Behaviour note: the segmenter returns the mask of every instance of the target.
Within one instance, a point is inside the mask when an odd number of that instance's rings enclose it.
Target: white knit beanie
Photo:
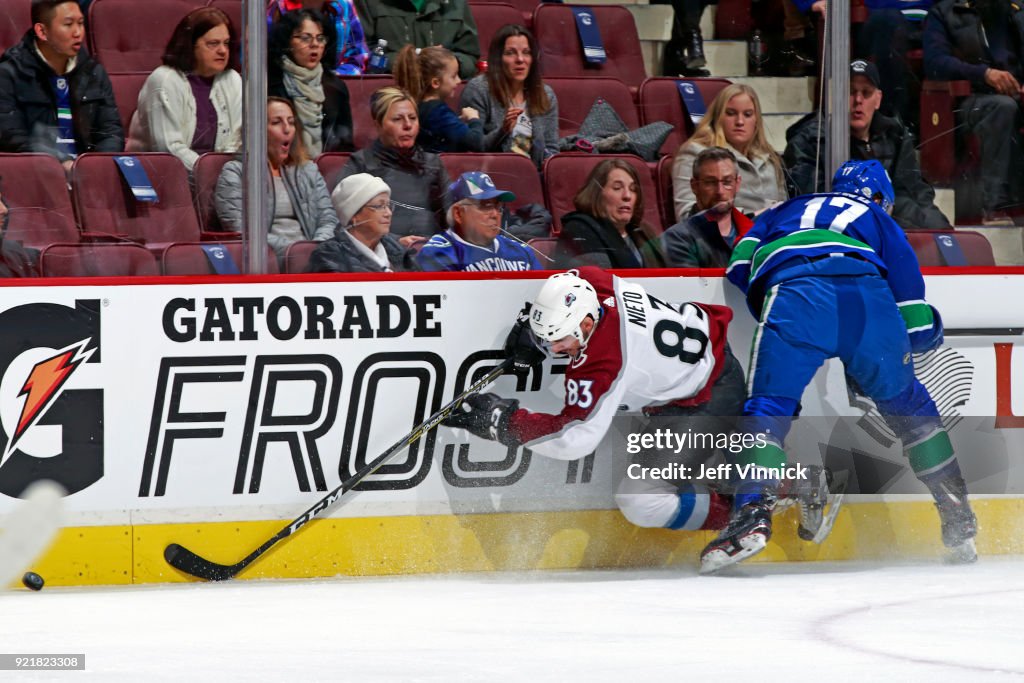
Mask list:
[[[380,193],[387,193],[389,198],[391,191],[389,187],[381,178],[365,173],[359,173],[347,177],[340,181],[332,193],[331,198],[339,219],[343,228],[349,225],[354,215],[360,211],[368,202]]]

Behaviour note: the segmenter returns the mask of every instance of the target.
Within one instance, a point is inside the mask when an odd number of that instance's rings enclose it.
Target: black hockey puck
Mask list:
[[[45,583],[43,577],[34,572],[26,572],[22,578],[22,583],[28,588],[34,591],[38,591],[42,589]]]

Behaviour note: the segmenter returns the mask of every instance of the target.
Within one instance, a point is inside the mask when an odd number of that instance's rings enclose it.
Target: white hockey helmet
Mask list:
[[[600,308],[596,291],[591,284],[579,276],[577,271],[571,270],[564,273],[559,273],[549,277],[533,302],[530,313],[530,326],[537,338],[544,342],[551,343],[572,335],[585,347],[586,342],[580,329],[581,322],[589,315],[593,317],[595,324],[599,320]]]

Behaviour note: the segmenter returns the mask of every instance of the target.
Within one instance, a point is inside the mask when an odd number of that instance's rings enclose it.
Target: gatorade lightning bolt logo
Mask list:
[[[95,351],[95,347],[86,349],[92,338],[86,338],[59,351],[54,355],[35,364],[29,374],[18,396],[25,396],[25,401],[16,428],[0,461],[0,466],[10,457],[22,436],[43,417],[56,398],[60,397],[61,389],[80,364],[88,360]]]

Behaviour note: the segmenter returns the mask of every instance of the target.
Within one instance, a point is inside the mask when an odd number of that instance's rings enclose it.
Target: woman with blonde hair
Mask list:
[[[717,146],[730,150],[735,155],[741,183],[735,198],[735,207],[745,214],[757,213],[787,198],[783,165],[780,157],[767,141],[759,100],[755,91],[746,84],[731,84],[718,93],[692,136],[679,148],[674,159],[672,175],[676,221],[681,221],[693,212],[696,200],[690,182],[694,160],[705,148]]]

